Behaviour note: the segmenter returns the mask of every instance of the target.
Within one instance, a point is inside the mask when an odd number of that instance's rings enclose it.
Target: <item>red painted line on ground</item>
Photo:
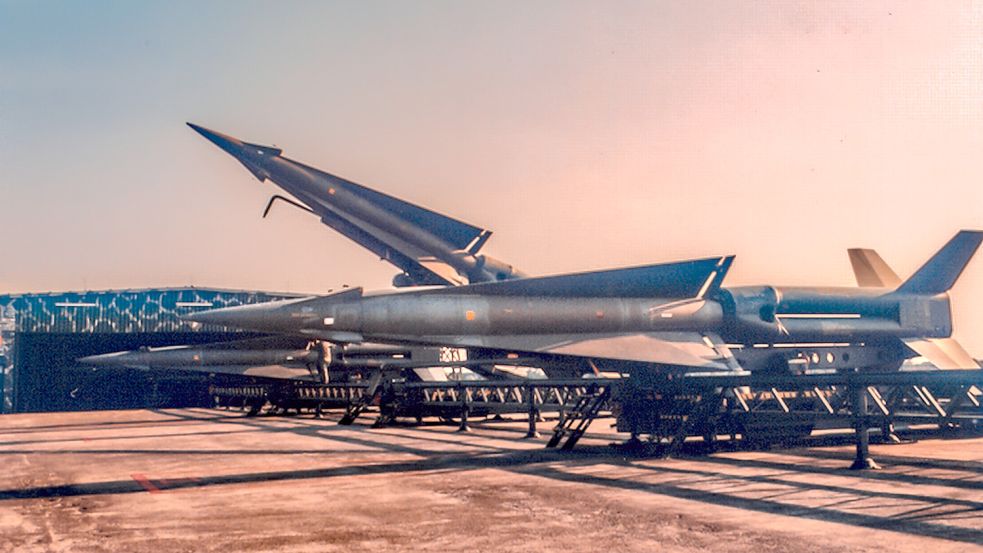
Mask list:
[[[154,485],[144,474],[135,473],[130,475],[132,479],[142,486],[146,491],[152,494],[161,492],[161,490]]]
[[[159,485],[164,488],[167,488],[179,486],[186,484],[191,484],[200,481],[200,478],[196,477],[188,477],[184,478],[164,479],[156,480]]]

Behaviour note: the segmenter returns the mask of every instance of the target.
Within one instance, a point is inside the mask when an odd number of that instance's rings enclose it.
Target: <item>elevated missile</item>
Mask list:
[[[270,180],[299,200],[326,223],[404,270],[394,281],[394,285],[458,284],[506,280],[524,275],[507,264],[478,252],[492,233],[443,215],[364,187],[352,182],[283,157],[280,148],[249,143],[188,122],[190,127],[239,161],[260,181]]]

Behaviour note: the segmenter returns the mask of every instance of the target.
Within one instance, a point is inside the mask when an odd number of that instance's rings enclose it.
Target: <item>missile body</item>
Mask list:
[[[97,366],[116,366],[151,369],[164,368],[205,367],[235,365],[291,365],[302,366],[309,363],[317,363],[319,359],[318,352],[311,350],[244,349],[240,350],[222,350],[198,347],[178,346],[179,347],[146,349],[90,356],[79,359],[81,363]]]
[[[366,192],[357,193],[356,185],[345,180],[281,156],[281,149],[246,143],[232,137],[189,123],[189,126],[238,160],[261,181],[269,179],[306,204],[330,225],[341,224],[350,225],[353,220],[373,230],[369,233],[394,237],[447,264],[472,283],[504,280],[524,276],[510,266],[486,255],[479,255],[457,247],[412,221],[385,209],[369,199]],[[484,235],[475,241],[483,241]]]
[[[727,266],[714,259],[693,261],[682,267],[670,265],[561,276],[396,293],[366,294],[357,288],[318,298],[305,298],[201,312],[185,318],[197,322],[342,342],[371,341],[478,348],[616,361],[694,367],[706,370],[768,369],[802,363],[819,368],[896,367],[910,354],[901,340],[944,338],[952,332],[948,296],[944,293],[929,295],[897,294],[885,289],[740,287],[714,289],[712,282]],[[648,287],[664,292],[664,296],[638,297]],[[630,292],[624,298],[616,295],[619,291]]]
[[[571,298],[507,297],[420,293],[362,295],[359,288],[336,295],[301,301],[291,300],[208,311],[186,317],[191,320],[203,323],[324,338],[347,336],[353,341],[381,338],[409,338],[470,335],[591,334],[705,331],[717,332],[737,343],[752,343],[759,340],[771,343],[852,338],[861,335],[869,338],[915,336],[948,336],[948,297],[935,297],[921,303],[924,310],[936,315],[903,327],[897,317],[902,298],[887,298],[875,291],[858,294],[855,289],[845,289],[836,296],[827,291],[785,290],[784,309],[760,296],[743,293],[753,290],[723,290],[722,300],[683,300],[671,298]]]

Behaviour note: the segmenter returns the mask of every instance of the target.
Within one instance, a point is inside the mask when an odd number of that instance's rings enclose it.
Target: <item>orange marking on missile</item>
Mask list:
[[[333,188],[329,188],[328,190],[328,194],[330,195],[334,195],[336,192],[337,191]]]
[[[472,310],[467,310],[465,314],[466,316],[466,320],[471,321],[475,320],[475,312]]]

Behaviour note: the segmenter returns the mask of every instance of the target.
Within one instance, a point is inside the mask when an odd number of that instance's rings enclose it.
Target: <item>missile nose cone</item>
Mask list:
[[[217,309],[184,315],[179,317],[182,320],[194,323],[218,325],[221,326],[238,326],[234,323],[242,322],[249,317],[243,317],[238,307]]]
[[[76,360],[77,362],[88,365],[101,366],[116,366],[122,364],[122,357],[128,352],[116,352],[114,353],[102,354],[83,357]]]
[[[238,157],[242,154],[243,146],[242,141],[230,136],[187,122],[187,125],[201,135],[225,151],[234,156]]]
[[[197,323],[253,330],[279,330],[283,322],[291,318],[289,314],[282,309],[290,301],[275,301],[270,302],[238,306],[204,311],[181,316],[182,320]]]
[[[261,182],[270,177],[269,162],[281,154],[282,150],[277,148],[248,143],[242,141],[236,138],[187,122],[189,127],[235,158],[241,163]]]
[[[197,132],[207,137],[211,131],[200,126],[190,122],[185,122],[188,126]]]

